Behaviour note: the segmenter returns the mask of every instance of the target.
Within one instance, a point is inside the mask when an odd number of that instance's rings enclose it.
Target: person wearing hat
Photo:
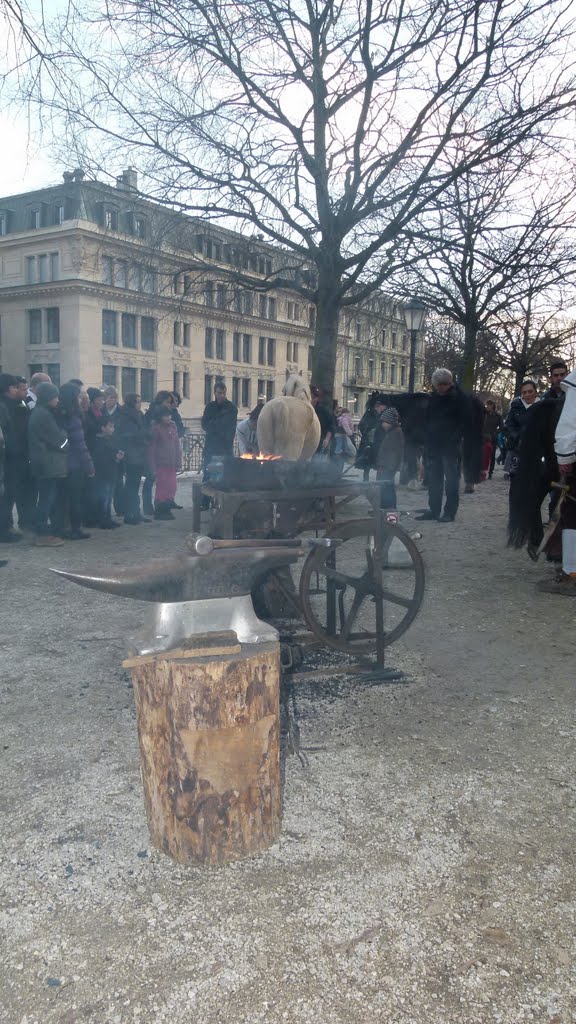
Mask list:
[[[377,473],[377,479],[381,485],[381,508],[397,508],[397,503],[395,480],[395,474],[401,470],[404,450],[404,438],[400,423],[400,418],[396,409],[389,407],[381,412],[378,425],[375,432],[375,462]]]
[[[56,418],[56,412],[59,402],[59,389],[51,383],[41,381],[36,388],[36,403],[31,413],[28,425],[28,442],[31,473],[37,482],[38,498],[36,517],[36,546],[52,547],[62,545],[65,541],[58,535],[63,532],[64,487],[67,474],[67,434]]]

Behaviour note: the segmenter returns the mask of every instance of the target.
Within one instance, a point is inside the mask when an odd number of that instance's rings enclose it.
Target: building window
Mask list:
[[[381,344],[383,348],[386,347],[386,329],[382,329],[381,336]]]
[[[276,342],[274,338],[267,338],[267,365],[271,366],[275,366],[276,362]]]
[[[125,289],[128,287],[128,263],[124,260],[116,260],[114,266],[114,284],[118,287]]]
[[[50,376],[52,384],[56,386],[56,387],[60,387],[60,363],[47,363],[46,368],[46,373]]]
[[[141,369],[140,374],[140,393],[143,401],[148,402],[152,402],[155,394],[155,371],[152,369]]]
[[[381,361],[380,366],[380,383],[386,383],[386,363],[385,361]]]
[[[239,313],[243,312],[242,311],[242,293],[240,289],[234,289],[234,310]]]
[[[122,367],[121,372],[121,386],[122,396],[124,400],[128,394],[132,394],[137,393],[137,372],[136,368],[130,367]]]
[[[187,295],[190,294],[192,286],[191,276],[186,273],[183,277],[183,294]]]
[[[292,342],[287,342],[286,345],[286,361],[288,362],[292,362]]]
[[[250,393],[251,389],[250,387],[251,383],[250,378],[242,378],[242,405],[245,407],[250,407]]]
[[[267,314],[267,296],[264,294],[260,294],[259,297],[258,308],[259,316],[262,318],[266,318]]]
[[[266,381],[263,379],[258,379],[257,384],[257,399],[260,400],[260,398],[265,398],[266,394]]]
[[[405,387],[406,383],[406,365],[402,363],[400,370],[400,385]]]
[[[216,346],[215,350],[216,354],[216,358],[223,360],[226,358],[225,351],[225,332],[221,329],[216,329]]]
[[[268,302],[268,318],[272,320],[277,320],[277,302],[275,297],[269,297]]]
[[[122,325],[121,330],[122,342],[122,346],[133,349],[137,348],[136,335],[136,318],[133,314],[122,313]]]
[[[141,286],[142,290],[147,294],[156,294],[157,288],[157,277],[155,269],[142,269]]]
[[[130,281],[129,286],[131,290],[142,291],[142,267],[138,264],[133,264],[130,269]]]
[[[236,377],[232,377],[232,401],[234,405],[239,406],[240,402],[240,379]]]
[[[8,218],[6,214],[2,213],[0,215],[0,236],[6,236],[8,229]]]
[[[173,391],[179,394],[181,393],[180,384],[180,371],[173,371]]]
[[[390,383],[393,387],[396,383],[396,365],[395,363],[391,363],[390,370]]]
[[[54,224],[57,225],[63,224],[65,217],[65,209],[64,204],[56,204],[54,210]]]
[[[33,256],[29,257],[26,257],[26,284],[35,284],[37,280],[36,275],[36,258]]]
[[[118,369],[116,366],[109,364],[102,364],[102,382],[104,387],[112,386],[117,387],[118,373]]]
[[[244,314],[252,316],[253,312],[253,294],[249,291],[245,291],[243,294],[243,310]]]
[[[213,398],[213,377],[210,375],[205,375],[204,380],[204,405],[208,404]]]
[[[55,281],[59,280],[60,276],[59,259],[59,252],[54,252],[49,255],[50,265],[50,280]]]
[[[356,355],[354,358],[354,376],[357,378],[362,375],[362,360],[360,356]]]
[[[214,355],[214,332],[212,328],[208,327],[205,330],[205,358],[213,359]]]
[[[258,354],[258,363],[261,365],[266,365],[267,339],[263,336],[259,337]]]
[[[48,261],[48,256],[44,254],[37,257],[38,273],[38,279],[39,283],[45,283],[48,279],[48,272],[49,268]]]
[[[46,309],[47,344],[60,344],[60,333],[59,310],[58,306]]]
[[[374,377],[374,360],[369,358],[368,363],[368,373],[369,381],[373,383]]]
[[[251,354],[252,336],[248,334],[243,334],[242,343],[242,361],[245,363],[251,363]]]
[[[134,229],[134,235],[139,238],[144,239],[146,236],[146,223],[145,218],[139,216],[135,216],[133,221]],[[143,394],[141,398],[144,398]]]
[[[205,284],[205,304],[210,307],[214,307],[215,303],[215,298],[214,281],[207,281]]]
[[[102,315],[102,343],[106,345],[117,345],[118,341],[117,334],[117,313],[113,311],[103,310]]]
[[[188,371],[183,371],[182,396],[184,398],[190,398],[190,375]]]
[[[113,262],[112,258],[107,256],[103,256],[101,261],[102,263],[102,279],[105,284],[112,285],[113,283]]]
[[[309,322],[309,327],[314,330],[316,322],[316,308],[313,306],[309,306],[309,317],[308,315]]]
[[[156,320],[151,317],[142,317],[141,322],[141,348],[145,351],[155,351],[156,347]]]
[[[266,399],[267,401],[271,400],[274,396],[274,387],[275,389],[274,381],[266,381]]]
[[[191,334],[190,336],[191,327],[190,323],[183,323],[183,343],[184,347],[190,347],[190,342]]]
[[[408,343],[408,339],[407,335],[404,334],[402,337],[402,351],[405,352],[407,351]]]
[[[104,209],[104,225],[106,229],[111,230],[118,231],[118,212],[114,209],[108,207]]]
[[[176,346],[180,346],[182,342],[182,324],[176,320],[173,325],[173,344]]]
[[[233,337],[233,361],[237,362],[241,362],[241,336],[239,332],[234,332]]]
[[[43,364],[29,364],[29,377],[32,377],[35,373],[39,373],[44,372]]]
[[[35,208],[30,210],[29,221],[29,225],[31,229],[36,229],[40,228],[41,224],[41,216],[39,208]]]
[[[391,346],[392,350],[396,350],[397,344],[397,334],[396,332],[392,332],[391,337]]]
[[[217,285],[216,292],[216,304],[217,308],[222,309],[226,309],[226,286],[221,283]]]
[[[362,323],[357,321],[355,324],[355,339],[358,343],[362,341]]]

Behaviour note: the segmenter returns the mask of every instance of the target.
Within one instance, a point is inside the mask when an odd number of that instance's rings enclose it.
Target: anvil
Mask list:
[[[240,643],[262,643],[277,639],[278,633],[271,624],[261,621],[255,614],[250,594],[255,582],[268,571],[297,562],[301,548],[299,541],[224,542],[222,546],[208,538],[192,536],[187,541],[188,552],[172,558],[155,559],[140,565],[119,569],[104,575],[96,572],[76,573],[58,569],[51,570],[64,578],[83,586],[106,593],[152,603],[153,607],[145,619],[142,630],[131,639],[132,653],[149,654],[172,649],[194,635],[217,631],[234,630]]]

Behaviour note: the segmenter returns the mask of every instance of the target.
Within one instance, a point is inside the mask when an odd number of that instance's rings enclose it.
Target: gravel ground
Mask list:
[[[463,500],[456,524],[421,524],[429,582],[424,607],[412,628],[390,651],[388,663],[407,672],[408,683],[382,686],[348,682],[302,689],[298,702],[303,744],[314,748],[306,770],[294,756],[287,760],[282,840],[264,855],[217,871],[179,867],[149,846],[142,798],[132,694],[123,669],[124,637],[139,625],[140,605],[75,588],[46,572],[49,566],[109,566],[176,549],[190,525],[185,511],[175,523],[128,528],[50,552],[21,544],[0,572],[2,679],[1,981],[0,1021],[12,1024],[294,1024],[469,1024],[576,1021],[575,973],[573,632],[575,602],[535,592],[534,581],[549,571],[504,548],[506,484],[496,477]],[[400,491],[402,508],[421,507],[424,494]]]

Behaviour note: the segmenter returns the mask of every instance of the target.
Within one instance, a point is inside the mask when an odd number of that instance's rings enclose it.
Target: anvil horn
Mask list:
[[[155,602],[174,602],[187,600],[187,585],[190,579],[192,564],[196,559],[184,557],[180,559],[159,559],[148,561],[145,565],[118,569],[106,575],[100,575],[93,572],[87,573],[76,573],[58,569],[51,569],[54,573],[70,581],[91,589],[132,599]]]

